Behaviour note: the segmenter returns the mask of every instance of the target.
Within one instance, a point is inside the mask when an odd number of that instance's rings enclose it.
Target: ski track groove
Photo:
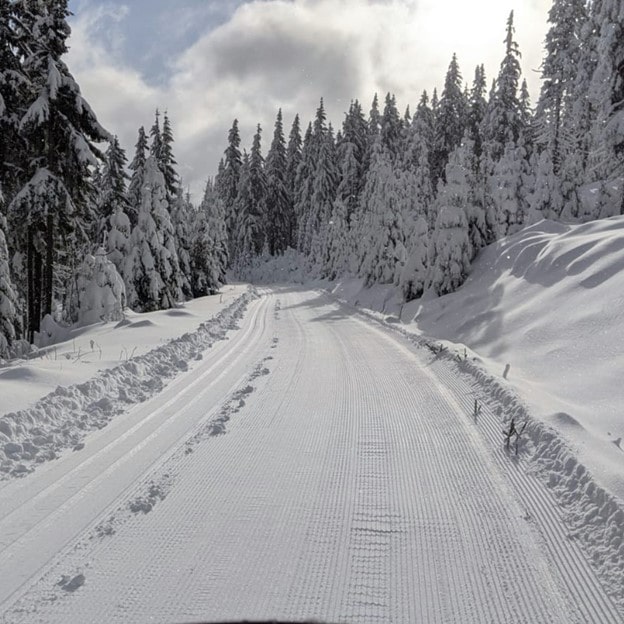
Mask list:
[[[455,588],[450,594],[450,608],[446,613],[441,604],[437,604],[433,611],[444,613],[444,621],[455,621],[452,617],[458,617],[465,609],[465,604],[457,590],[461,587],[461,579],[455,575],[466,559],[461,557],[461,538],[455,527],[457,523],[440,521],[431,524],[442,528],[442,532],[449,547],[443,551],[446,561],[446,568],[451,574],[449,585]],[[450,458],[454,456],[453,447],[450,443],[447,430],[439,428],[438,422],[431,426],[425,417],[427,436],[420,436],[429,442],[425,445],[415,443],[413,449],[430,458],[427,464],[434,465],[442,460],[444,473],[453,474],[454,466]],[[403,407],[397,420],[393,417],[391,426],[401,429],[407,428],[404,424],[416,402],[409,398],[414,389],[405,382],[396,388],[396,393]],[[438,498],[443,504],[442,518],[454,518],[456,506],[451,503],[453,497],[442,496]],[[485,594],[479,582],[474,591],[479,598],[474,601],[478,605],[486,605],[493,596]],[[386,371],[386,377],[396,385],[400,378],[401,371]],[[432,479],[431,491],[444,491],[444,486],[439,479]],[[507,620],[504,611],[499,607],[496,620],[501,622]],[[362,359],[362,363],[368,366],[375,353],[368,353]],[[474,621],[485,621],[486,613],[476,612]],[[531,605],[524,601],[522,612],[524,614],[532,612]],[[478,474],[480,468],[475,461],[470,467]],[[476,537],[478,532],[472,523],[470,527],[472,535]],[[539,613],[531,613],[532,621],[539,621]],[[426,621],[432,621],[433,613],[424,614]],[[378,407],[379,413],[383,412],[383,401]],[[420,547],[418,552],[426,552],[426,547]],[[392,387],[387,384],[379,384],[383,388]],[[461,441],[452,440],[460,447]],[[467,514],[468,521],[472,518],[472,514]],[[462,524],[466,524],[466,518],[462,518]],[[422,508],[419,515],[424,516]],[[425,396],[423,403],[427,404]]]
[[[169,446],[165,456],[152,464],[72,542],[35,574],[39,581],[6,616],[6,622],[166,622],[216,618],[318,618],[332,622],[522,623],[621,622],[577,546],[566,540],[563,525],[545,488],[502,450],[502,423],[485,402],[476,427],[470,415],[477,385],[463,380],[445,363],[430,360],[425,352],[372,323],[350,315],[336,316],[336,303],[327,296],[306,292],[266,290],[254,312],[243,354],[265,363],[271,373],[249,381],[255,390],[244,397],[246,405],[228,421],[225,435],[200,439],[192,453],[184,454],[184,440],[210,420],[223,401]],[[173,490],[148,514],[132,514],[112,537],[88,539],[97,524],[165,471],[174,473]],[[53,587],[60,575],[84,572],[87,582],[73,595]],[[539,548],[543,541],[554,560],[549,566]],[[529,510],[540,530],[523,518],[523,509]],[[163,569],[172,572],[163,585]],[[270,335],[280,338],[270,349]],[[414,365],[405,367],[405,354]]]
[[[541,541],[548,550],[552,567],[556,569],[560,580],[564,586],[568,601],[572,603],[579,614],[579,622],[601,623],[605,622],[622,623],[624,619],[604,591],[597,577],[577,544],[570,541],[566,534],[565,524],[550,493],[536,477],[528,472],[528,467],[520,455],[518,461],[503,449],[503,430],[505,425],[488,404],[491,400],[471,377],[464,378],[460,370],[452,370],[447,362],[429,357],[428,367],[434,378],[440,379],[439,390],[446,399],[457,406],[457,415],[473,428],[472,436],[482,436],[486,442],[486,453],[493,459],[497,472],[506,477],[519,497],[519,501],[537,523]],[[378,326],[356,316],[357,321],[374,329],[392,342],[399,344],[416,358],[424,351],[390,330]],[[481,400],[482,411],[475,428],[472,417],[474,396],[478,393]]]
[[[28,546],[32,533],[37,530],[58,527],[64,513],[84,497],[85,493],[104,481],[120,462],[127,461],[129,456],[136,452],[136,448],[127,455],[123,455],[106,469],[88,480],[80,479],[80,489],[74,491],[70,487],[70,494],[60,506],[48,510],[40,501],[60,488],[82,469],[92,463],[97,454],[89,455],[57,480],[38,492],[33,499],[21,501],[0,520],[0,535],[7,535],[6,525],[15,516],[14,526],[23,521],[24,516],[30,520],[34,511],[39,511],[40,520],[28,526],[16,540],[0,549],[0,568],[4,565],[4,560],[19,559],[19,546]],[[228,367],[243,357],[263,335],[263,331],[257,332],[256,322],[267,302],[266,298],[258,300],[253,308],[251,321],[245,331],[241,333],[238,341],[243,343],[242,349],[233,352],[234,357],[232,362],[228,362]],[[16,602],[34,580],[42,575],[60,555],[53,553],[38,570],[23,578],[23,582],[9,594],[0,594],[0,609],[5,609],[7,605]],[[188,433],[186,431],[164,450],[160,457],[147,468],[147,472],[155,471]],[[122,490],[111,506],[117,507],[120,500],[125,501],[130,499],[144,473]],[[95,520],[92,515],[82,527],[90,531],[104,518],[110,515],[110,506],[96,514]],[[200,376],[182,391],[186,392],[197,383],[199,383],[223,362],[219,359],[205,371],[202,367],[198,369]],[[185,405],[169,416],[154,429],[143,442],[155,437],[163,429],[168,426]],[[66,537],[61,552],[61,557],[71,551],[76,537],[76,531]],[[154,411],[128,429],[128,434],[137,431],[153,418]],[[118,444],[123,438],[117,438],[97,452],[102,453]],[[3,508],[10,508],[11,499],[1,498]],[[191,401],[197,401],[211,386],[207,386]],[[178,378],[164,390],[177,388]],[[134,409],[142,410],[148,402],[137,405]],[[0,497],[7,492],[0,490]],[[176,394],[176,401],[181,396]]]
[[[545,545],[567,588],[569,596],[575,601],[576,607],[582,614],[582,621],[595,623],[608,622],[622,622],[622,617],[604,592],[597,577],[577,545],[570,541],[566,533],[564,520],[558,512],[557,505],[546,488],[538,481],[536,477],[528,472],[529,468],[520,453],[517,459],[503,450],[503,424],[500,419],[488,405],[487,399],[482,399],[483,410],[479,422],[481,427],[485,421],[486,426],[481,429],[485,437],[494,449],[493,456],[499,468],[503,470],[518,492],[531,517],[539,520]],[[466,392],[468,384],[472,392],[472,396],[479,391],[478,385],[469,380],[465,381],[441,365],[438,374],[443,380],[447,388],[452,389],[464,414],[469,414],[471,407],[470,395]]]

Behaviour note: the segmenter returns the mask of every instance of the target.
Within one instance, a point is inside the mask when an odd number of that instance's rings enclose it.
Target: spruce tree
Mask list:
[[[228,146],[224,153],[223,169],[219,174],[216,181],[219,195],[224,203],[226,224],[229,242],[233,245],[236,237],[235,229],[238,218],[234,206],[239,190],[239,179],[241,174],[242,162],[242,156],[240,150],[240,136],[238,126],[238,121],[236,118],[228,134]],[[234,250],[231,246],[230,253],[230,259],[234,259]]]
[[[89,232],[95,220],[91,207],[94,190],[90,180],[90,167],[96,167],[102,155],[93,144],[110,138],[81,94],[78,86],[62,59],[67,50],[67,39],[71,31],[66,20],[69,15],[66,0],[56,0],[46,3],[27,3],[19,27],[20,35],[28,39],[28,52],[23,59],[23,68],[31,87],[25,112],[18,127],[27,149],[24,165],[28,180],[13,200],[9,213],[24,234],[20,243],[27,257],[28,273],[28,333],[31,341],[43,316],[52,312],[53,301],[67,295],[67,277],[55,269],[75,267],[82,248],[89,244]]]
[[[564,131],[566,116],[571,114],[574,83],[579,64],[581,52],[581,30],[587,17],[585,0],[554,0],[548,15],[549,30],[546,36],[544,60],[542,66],[542,85],[536,113],[538,132],[536,139],[547,150],[552,162],[553,174],[558,177],[563,156],[572,148],[569,142],[572,137],[566,135]]]
[[[100,178],[97,184],[100,196],[99,207],[99,223],[97,233],[97,241],[102,244],[105,234],[109,229],[111,216],[120,208],[124,212],[128,212],[128,199],[126,191],[126,181],[129,177],[125,170],[127,159],[124,151],[119,144],[118,138],[114,135],[105,154]]]
[[[261,142],[261,136],[262,130],[260,124],[258,124],[253,139],[249,162],[249,174],[250,202],[249,209],[254,218],[255,228],[253,235],[253,247],[255,255],[259,255],[262,253],[266,240],[267,191],[267,180],[265,170],[265,161],[262,155]]]
[[[297,193],[297,173],[302,157],[302,142],[299,115],[296,114],[290,132],[286,155],[286,186],[289,205],[288,212],[290,216],[288,242],[288,246],[295,247],[297,238],[297,221],[296,217],[295,204]]]
[[[191,265],[193,273],[192,283],[195,292],[200,289],[198,275],[203,273],[203,279],[204,287],[214,290],[226,283],[226,270],[228,266],[228,244],[223,203],[217,192],[213,183],[209,180],[206,185],[204,195],[198,211],[199,222],[202,227],[195,227],[193,242],[191,249]]]
[[[178,191],[177,196],[172,199],[169,212],[174,233],[175,243],[178,259],[180,271],[180,283],[183,294],[185,298],[189,299],[193,297],[193,291],[191,285],[191,266],[190,253],[192,242],[192,229],[194,225],[196,211],[192,204],[188,195],[183,193],[178,186]],[[167,183],[165,178],[165,185],[168,193]]]
[[[305,253],[309,252],[309,248],[306,248],[307,241],[306,236],[308,220],[310,219],[311,209],[311,201],[313,192],[312,188],[316,163],[316,152],[313,137],[312,125],[308,124],[303,143],[301,158],[297,171],[295,182],[295,187],[294,204],[297,226],[297,249]]]
[[[474,142],[474,152],[478,162],[482,153],[482,125],[487,107],[486,91],[487,87],[484,65],[478,65],[475,70],[475,75],[469,97],[468,108],[467,133],[468,138]]]
[[[136,311],[146,312],[174,307],[183,295],[180,286],[180,272],[175,244],[173,227],[170,220],[166,197],[166,188],[164,178],[154,157],[150,156],[146,159],[144,183],[142,191],[142,202],[139,211],[137,225],[133,228],[131,240],[132,252],[128,259],[125,271],[129,306]]]
[[[236,221],[230,241],[230,259],[233,265],[239,268],[249,264],[254,256],[258,253],[255,242],[259,239],[257,232],[261,231],[262,225],[258,221],[253,204],[253,195],[250,170],[250,159],[248,154],[244,152],[241,165],[237,196],[233,206],[236,216]]]
[[[288,165],[285,141],[283,132],[282,113],[280,108],[276,119],[273,140],[266,159],[266,182],[267,186],[266,207],[266,220],[265,227],[269,252],[272,255],[283,254],[290,242],[290,230],[293,219],[292,205],[288,191],[288,183],[287,179]]]
[[[159,167],[162,159],[162,147],[163,149],[162,134],[160,124],[160,111],[156,108],[154,122],[150,130],[150,136],[151,140],[150,149],[150,154],[155,160]]]
[[[432,173],[434,185],[437,184],[437,180],[444,176],[444,170],[450,154],[460,143],[464,133],[467,122],[467,102],[463,91],[462,78],[456,55],[454,53],[446,75],[444,87],[439,103],[436,119],[436,129],[434,149],[434,156]]]
[[[312,187],[311,208],[311,213],[307,224],[308,228],[306,235],[312,263],[318,267],[324,266],[327,261],[327,231],[331,217],[333,203],[335,199],[339,178],[333,131],[331,125],[320,136],[321,143],[316,163]]]
[[[142,201],[142,189],[144,184],[145,166],[148,150],[148,140],[143,126],[138,129],[138,138],[135,147],[135,155],[128,168],[132,171],[128,189],[128,216],[133,227],[136,225],[138,212]]]
[[[381,124],[380,135],[383,148],[389,153],[395,162],[401,152],[403,133],[403,128],[396,104],[395,96],[388,93],[386,96],[384,110],[381,119]]]
[[[12,281],[10,269],[9,254],[4,231],[6,228],[6,221],[0,213],[0,359],[11,357],[12,346],[18,336],[20,325],[18,313],[18,299],[16,290]]]
[[[0,187],[4,198],[0,205],[3,213],[14,195],[25,181],[22,167],[25,147],[23,140],[19,135],[19,121],[31,87],[29,79],[25,72],[21,62],[22,55],[27,53],[29,42],[25,35],[31,35],[23,31],[21,38],[14,24],[23,19],[23,8],[19,4],[5,1],[0,3],[0,138]]]
[[[351,221],[358,208],[359,198],[359,164],[356,157],[357,149],[355,143],[347,142],[341,145],[342,158],[340,169],[340,182],[337,189],[336,198],[332,206],[331,215],[327,235],[327,257],[323,270],[324,276],[333,279],[344,272],[348,272],[352,262],[351,255],[355,252],[351,235]]]
[[[132,228],[129,217],[123,209],[121,205],[117,205],[114,211],[109,217],[106,230],[105,245],[105,249],[111,262],[114,264],[122,278],[126,281],[127,277],[125,273],[127,261],[131,253],[131,238]]]
[[[173,154],[173,143],[174,141],[173,132],[167,112],[165,111],[163,119],[163,126],[160,138],[160,151],[157,162],[164,176],[167,192],[167,199],[171,207],[180,193],[180,180],[175,168],[176,161]]]
[[[370,168],[368,172],[362,200],[364,207],[366,237],[364,239],[363,259],[360,273],[368,286],[377,283],[388,284],[397,282],[398,274],[406,257],[404,223],[404,210],[397,182],[397,175],[392,166],[392,157],[378,140],[375,146]]]
[[[604,0],[595,4],[593,18],[599,31],[597,43],[597,62],[590,85],[589,96],[596,114],[591,130],[590,159],[589,165],[593,170],[595,178],[606,184],[624,176],[624,9],[621,0]],[[602,218],[620,214],[622,206],[620,202],[614,204],[605,197],[603,203],[605,207],[598,216]]]
[[[518,231],[524,222],[528,209],[524,201],[522,190],[522,156],[521,150],[514,142],[508,142],[503,155],[496,164],[491,180],[492,190],[491,194],[494,201],[497,222],[495,235],[497,239]]]
[[[447,167],[446,176],[446,183],[441,186],[437,199],[440,205],[433,235],[430,253],[430,264],[427,287],[439,295],[454,292],[465,280],[468,275],[473,251],[469,236],[469,228],[466,216],[466,199],[468,195],[463,176],[466,170],[458,160],[458,153],[454,152]]]
[[[522,127],[522,120],[519,93],[521,70],[519,61],[520,53],[514,37],[515,32],[513,19],[514,15],[513,10],[508,18],[505,42],[505,54],[489,100],[483,123],[483,134],[487,155],[493,165],[502,157],[508,142],[517,143]]]

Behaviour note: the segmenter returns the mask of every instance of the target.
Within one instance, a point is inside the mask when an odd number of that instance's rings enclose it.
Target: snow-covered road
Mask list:
[[[282,288],[265,292],[251,304],[237,331],[205,352],[204,357],[157,395],[88,437],[84,448],[38,468],[33,474],[0,484],[0,622],[185,622],[235,619],[315,618],[331,622],[562,622],[623,622],[575,542],[568,538],[548,491],[502,450],[500,428],[486,413],[475,423],[470,414],[471,389],[448,369],[432,365],[432,354],[349,312],[319,292]]]

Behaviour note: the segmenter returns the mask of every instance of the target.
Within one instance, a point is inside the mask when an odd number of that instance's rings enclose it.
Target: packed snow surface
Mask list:
[[[538,456],[553,458],[529,426],[517,448],[504,449],[502,431],[509,426],[508,399],[471,374],[472,360],[460,360],[339,304],[322,291],[284,287],[258,290],[258,296],[230,304],[216,319],[231,311],[238,320],[223,339],[207,345],[198,360],[190,350],[188,366],[155,395],[112,418],[104,428],[86,435],[84,446],[39,466],[33,473],[0,481],[0,621],[7,623],[54,622],[183,622],[246,619],[317,619],[330,622],[585,623],[622,622],[624,565],[621,510],[587,502],[586,532],[570,529],[543,477],[566,476],[567,467],[541,466]]]

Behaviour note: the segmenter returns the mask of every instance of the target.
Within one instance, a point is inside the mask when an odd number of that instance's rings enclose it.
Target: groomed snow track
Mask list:
[[[383,328],[357,317],[321,293],[284,288],[265,291],[250,307],[230,340],[217,343],[157,396],[116,417],[105,428],[87,436],[85,448],[40,466],[33,474],[0,484],[0,622],[183,622],[237,619],[317,619],[330,622],[514,622],[623,622],[623,618],[579,548],[568,536],[550,492],[501,446],[500,422],[487,404],[476,423],[471,417],[475,388],[440,359]]]

